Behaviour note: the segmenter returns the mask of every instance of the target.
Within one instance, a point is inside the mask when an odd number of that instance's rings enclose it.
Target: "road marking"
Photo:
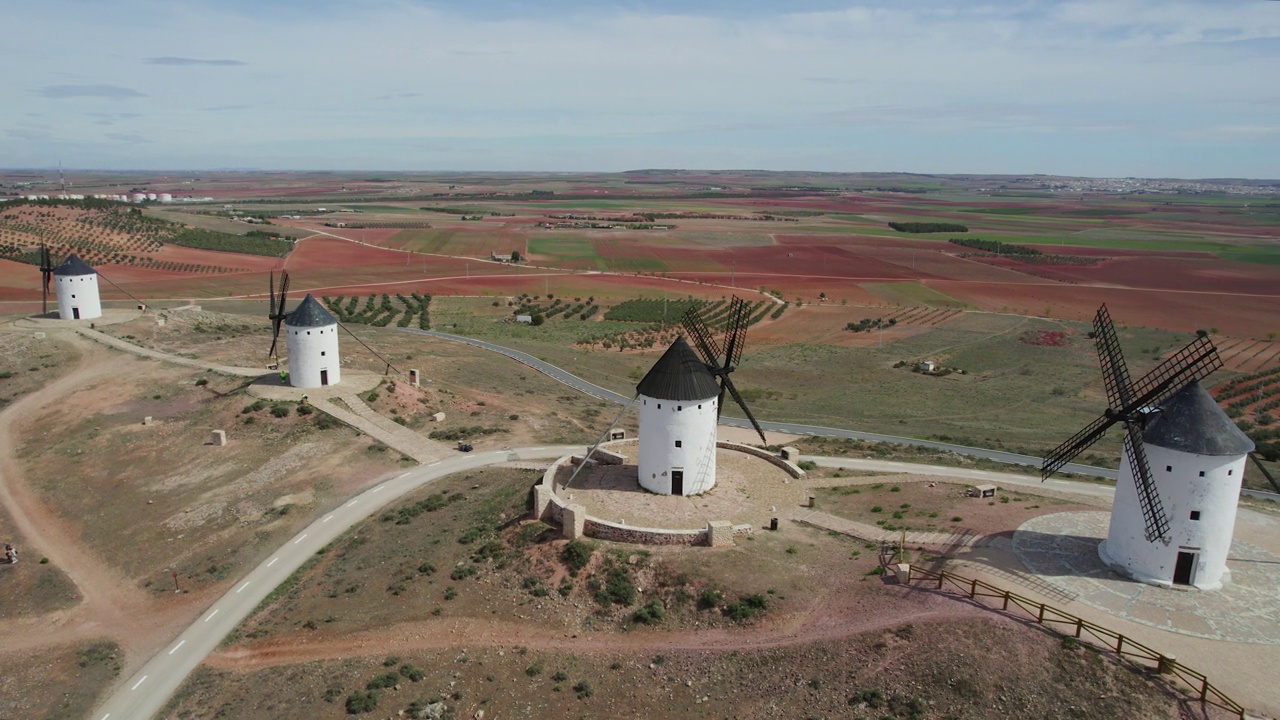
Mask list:
[[[139,681],[132,686],[131,690],[135,690],[149,677],[144,675]]]
[[[102,720],[108,720],[109,716],[110,718],[110,713],[106,713],[101,719]]]
[[[303,535],[296,540],[295,540],[293,544],[297,545],[298,544],[308,536],[308,535],[304,533]]]
[[[353,500],[348,503],[347,503],[346,507],[350,507],[356,504],[358,500]]]
[[[385,485],[381,485],[377,487],[371,492],[375,493],[379,492],[385,488]]]
[[[184,643],[185,645],[185,640],[182,640],[170,650],[168,654],[171,655],[175,653]]]
[[[216,615],[219,610],[220,609],[215,609],[205,618],[204,622],[206,622],[206,623],[210,620]]]
[[[323,522],[327,523],[328,521],[332,520],[333,516],[332,514],[324,518]]]
[[[427,466],[429,467],[433,467],[437,466],[441,464],[441,461],[437,461],[432,463],[431,463]]]
[[[250,585],[250,581],[246,581],[241,587],[236,590],[237,595],[238,594]]]
[[[409,473],[410,472],[405,472],[393,479],[399,479],[404,477],[408,475]]]
[[[267,567],[271,567],[273,565],[278,561],[279,557],[278,556],[274,558],[267,564]]]

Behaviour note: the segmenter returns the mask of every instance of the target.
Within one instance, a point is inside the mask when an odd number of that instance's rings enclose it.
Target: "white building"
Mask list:
[[[171,193],[158,193],[157,196],[158,201],[162,203],[170,203],[173,201],[173,197]]]
[[[94,319],[102,316],[102,312],[98,284],[98,276],[95,270],[73,253],[63,263],[53,270],[59,317],[63,319]]]
[[[714,376],[682,337],[677,339],[637,385],[640,414],[639,423],[638,470],[640,485],[651,492],[669,495],[697,495],[710,490],[716,482],[716,435],[720,389]]]
[[[1143,432],[1143,442],[1155,486],[1170,524],[1168,545],[1161,541],[1149,542],[1144,536],[1145,525],[1128,453],[1123,457],[1107,538],[1099,547],[1099,555],[1113,570],[1140,581],[1163,586],[1188,585],[1207,590],[1217,589],[1231,580],[1227,562],[1247,455],[1255,444],[1230,420],[1199,382],[1190,384],[1164,402]]]
[[[284,327],[288,357],[289,384],[294,387],[311,388],[337,384],[340,380],[339,349],[337,320],[309,293],[299,306],[285,316]]]

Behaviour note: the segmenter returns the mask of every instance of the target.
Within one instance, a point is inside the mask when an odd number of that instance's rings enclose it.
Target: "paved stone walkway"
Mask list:
[[[904,536],[901,531],[888,531],[878,526],[858,522],[815,510],[797,513],[793,519],[797,521],[873,543],[885,542],[895,544],[903,540]],[[908,532],[905,536],[905,547],[912,548],[924,546],[932,548],[965,548],[982,546],[985,541],[985,537],[972,533],[958,534],[927,532]]]
[[[445,444],[428,439],[408,428],[392,421],[372,409],[352,392],[336,395],[317,405],[318,408],[420,463],[425,463],[440,459],[450,452]]]
[[[258,377],[271,372],[264,369],[229,366],[211,363],[141,347],[87,327],[73,327],[74,331],[97,342],[140,356],[198,369],[206,369],[225,375],[243,377]]]
[[[1124,578],[1108,569],[1097,555],[1097,545],[1107,537],[1109,512],[1068,512],[1040,516],[1027,521],[1014,533],[1013,548],[1019,560],[1032,572],[1086,604],[1127,619],[1164,630],[1209,639],[1248,643],[1280,644],[1280,556],[1238,540],[1233,542],[1228,562],[1232,581],[1219,591],[1161,588]]]

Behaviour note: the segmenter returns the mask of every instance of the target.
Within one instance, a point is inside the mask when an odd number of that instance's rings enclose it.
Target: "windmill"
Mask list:
[[[762,443],[767,444],[764,432],[730,379],[730,374],[737,369],[745,344],[745,333],[749,323],[751,310],[746,302],[736,296],[731,301],[725,325],[723,348],[717,344],[697,306],[687,310],[682,321],[683,327],[692,339],[709,371],[718,379],[719,391],[717,406],[717,420],[723,408],[725,392],[731,394],[761,438]]]
[[[1125,575],[1156,584],[1193,584],[1205,588],[1221,586],[1246,456],[1254,445],[1227,417],[1198,382],[1224,365],[1207,335],[1198,337],[1135,382],[1130,378],[1108,310],[1104,304],[1094,318],[1094,335],[1109,405],[1101,416],[1047,455],[1042,466],[1042,479],[1047,479],[1100,439],[1115,423],[1125,426],[1124,449],[1107,540],[1098,549],[1104,561]]]
[[[40,251],[40,269],[42,276],[42,315],[48,313],[47,304],[50,291],[50,287],[55,267],[52,262],[50,253],[46,244],[42,243]]]
[[[286,317],[285,306],[289,283],[288,271],[281,271],[280,291],[277,296],[275,288],[275,274],[271,271],[269,279],[269,309],[268,318],[273,322],[273,337],[268,356],[272,362],[268,367],[273,370],[278,368],[277,346],[281,328]]]

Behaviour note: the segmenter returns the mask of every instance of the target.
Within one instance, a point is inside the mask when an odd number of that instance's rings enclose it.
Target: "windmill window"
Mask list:
[[[1172,466],[1170,465],[1168,466],[1166,466],[1166,472],[1172,472]]]
[[[71,296],[72,299],[75,299],[77,295],[73,294]]]
[[[673,445],[677,448],[681,448],[682,446],[682,441],[680,440],[675,440]]]
[[[322,357],[326,356],[326,351],[321,350],[320,354]]]
[[[682,411],[682,406],[677,406],[677,411]]]
[[[1229,469],[1227,474],[1229,476],[1233,475],[1234,471],[1233,469]]]
[[[1200,521],[1201,511],[1190,511],[1190,520],[1195,521]]]
[[[702,409],[702,405],[700,403],[698,406],[698,409]]]
[[[657,404],[657,409],[661,409],[662,407],[660,403]]]
[[[311,331],[307,331],[307,335],[310,335],[311,333]]]
[[[1205,471],[1201,470],[1203,471],[1199,471],[1199,477],[1205,477]]]

